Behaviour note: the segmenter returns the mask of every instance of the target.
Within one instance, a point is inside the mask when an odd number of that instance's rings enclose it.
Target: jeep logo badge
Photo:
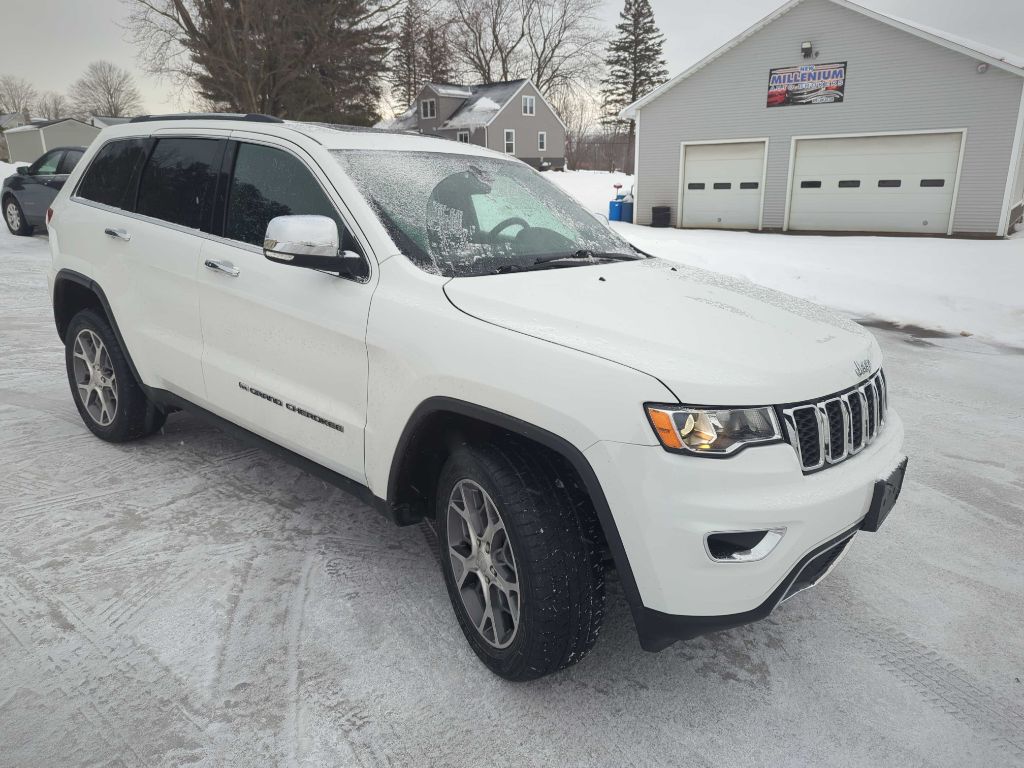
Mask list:
[[[859,376],[865,376],[871,372],[871,362],[869,358],[863,360],[854,362],[855,373]]]

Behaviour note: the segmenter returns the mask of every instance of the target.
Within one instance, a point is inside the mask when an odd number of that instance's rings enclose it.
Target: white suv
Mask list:
[[[906,465],[901,421],[889,405],[879,346],[864,329],[811,304],[736,279],[647,257],[522,162],[467,144],[335,126],[293,123],[256,115],[146,117],[103,131],[47,213],[53,262],[49,282],[73,397],[87,427],[104,440],[121,441],[152,435],[175,409],[192,410],[359,494],[400,526],[427,520],[437,533],[441,565],[457,619],[474,651],[496,673],[514,681],[539,677],[579,661],[596,641],[604,609],[606,572],[616,570],[644,650],[758,619],[828,573],[858,530],[877,530],[899,493]]]

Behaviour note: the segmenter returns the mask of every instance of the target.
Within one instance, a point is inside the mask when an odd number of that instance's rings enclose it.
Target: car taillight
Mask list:
[[[52,208],[48,208],[46,212],[45,220],[47,225],[49,225],[52,219],[54,213]]]

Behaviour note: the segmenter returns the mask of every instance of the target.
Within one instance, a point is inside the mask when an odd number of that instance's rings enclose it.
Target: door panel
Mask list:
[[[765,142],[744,142],[702,145],[686,145],[684,152],[684,164],[682,180],[682,206],[681,227],[741,229],[758,229],[760,221]]]
[[[794,162],[789,228],[795,230],[947,233],[950,220],[961,144],[961,133],[798,140]]]
[[[199,285],[204,344],[204,370],[210,407],[217,413],[300,454],[360,482],[365,482],[363,450],[368,363],[364,338],[373,284],[269,261],[255,243],[218,238],[205,241],[200,260],[236,269],[238,275],[205,266],[200,267]],[[267,221],[275,215],[331,213],[341,221],[331,202],[328,182],[294,155],[272,147],[241,144],[227,206],[226,231],[236,237],[262,241]]]
[[[61,178],[57,173],[60,161],[64,154],[63,150],[52,150],[30,166],[30,173],[24,177],[24,189],[17,195],[26,218],[33,224],[41,223],[44,219],[46,211],[60,187],[54,188],[55,182]]]

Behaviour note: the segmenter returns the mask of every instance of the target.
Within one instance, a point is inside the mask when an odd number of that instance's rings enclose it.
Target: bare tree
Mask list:
[[[600,106],[594,94],[588,89],[570,89],[566,88],[559,91],[552,99],[552,106],[562,119],[566,126],[566,136],[565,155],[567,167],[574,170],[584,167],[587,142],[594,132],[599,123]]]
[[[596,21],[596,14],[602,4],[601,0],[546,0],[536,3],[527,22],[527,43],[529,50],[529,78],[544,95],[552,96],[560,90],[587,85],[592,80],[600,65],[600,51],[606,35]]]
[[[451,0],[456,23],[455,32],[455,47],[463,65],[474,78],[484,83],[489,83],[510,80],[526,75],[528,68],[524,42],[528,34],[528,19],[541,0]]]
[[[0,113],[20,113],[28,116],[38,94],[29,81],[24,78],[3,74],[0,78]]]
[[[63,94],[50,91],[40,95],[36,102],[35,108],[38,116],[48,120],[57,120],[69,116],[71,112],[70,104]]]
[[[202,98],[240,111],[269,113],[289,118],[371,122],[375,119],[382,94],[382,76],[393,12],[402,0],[137,0],[127,0],[131,8],[128,25],[135,43],[142,47],[147,68],[196,89]]]
[[[73,84],[69,90],[69,95],[74,111],[80,115],[102,115],[116,117],[130,116],[141,109],[141,99],[130,72],[112,63],[100,60],[89,64],[84,75]]]
[[[605,35],[595,18],[603,0],[451,0],[453,21],[453,44],[461,65],[472,77],[485,83],[529,77],[543,94],[552,98],[560,88],[574,87],[591,82],[600,66],[600,51]]]

